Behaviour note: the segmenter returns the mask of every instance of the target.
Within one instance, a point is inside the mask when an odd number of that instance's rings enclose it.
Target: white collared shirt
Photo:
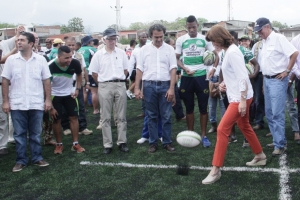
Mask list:
[[[19,51],[18,53],[10,56],[7,59],[1,76],[11,81],[9,96],[9,101],[11,110],[30,110],[34,109],[39,110],[44,110],[44,96],[43,81],[51,77],[51,74],[47,63],[44,57],[33,52],[31,57],[27,62],[21,55]]]
[[[296,60],[295,65],[292,70],[293,74],[294,72],[295,74],[298,78],[299,80],[300,74],[300,53],[299,53]],[[298,34],[298,35],[294,37],[291,41],[292,45],[300,52],[300,34]]]
[[[143,72],[142,80],[163,81],[170,81],[171,77],[170,72],[173,68],[177,68],[177,63],[175,55],[175,52],[173,47],[165,43],[163,43],[161,47],[157,48],[151,42],[151,44],[143,46],[140,51],[140,53],[137,60],[137,69],[138,69]]]
[[[245,91],[245,83],[247,83],[248,90],[247,91],[247,95],[246,99],[249,99],[253,97],[253,91],[252,87],[247,71],[246,66],[245,68],[244,56],[238,47],[234,44],[233,44],[229,46],[229,47],[226,51],[221,68],[225,84],[227,89],[226,92],[228,99],[229,102],[240,102],[241,96],[241,91]]]
[[[105,48],[103,48],[97,51],[94,55],[89,66],[89,72],[97,73],[98,75],[98,82],[104,82],[106,81],[119,79],[120,80],[125,80],[125,76],[124,71],[128,69],[128,58],[124,50],[116,47],[115,48],[112,52],[113,53],[108,53]]]
[[[293,53],[297,51],[295,47],[286,39],[286,37],[273,31],[272,31],[270,35],[264,40],[262,40],[263,44],[263,46],[261,52],[261,61],[260,66],[262,70],[263,75],[267,75],[272,76],[281,73],[286,70],[289,62],[290,57]]]

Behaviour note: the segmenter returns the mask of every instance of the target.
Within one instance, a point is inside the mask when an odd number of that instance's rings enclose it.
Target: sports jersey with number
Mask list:
[[[51,93],[52,96],[67,96],[74,92],[73,89],[73,79],[72,77],[74,73],[78,75],[82,72],[81,66],[79,61],[73,58],[70,64],[70,65],[64,68],[60,67],[56,60],[49,65],[49,68],[52,75],[51,80],[52,80]]]
[[[244,57],[245,64],[248,64],[250,60],[252,60],[254,57],[252,52],[246,48],[240,45],[239,48],[241,51]]]
[[[178,38],[176,42],[176,48],[175,53],[178,54],[182,54],[183,58],[183,63],[185,67],[192,71],[199,70],[206,70],[207,67],[204,65],[203,60],[203,55],[206,50],[212,51],[215,49],[214,48],[211,42],[207,42],[204,35],[202,35],[198,33],[196,38],[191,38],[188,33]]]

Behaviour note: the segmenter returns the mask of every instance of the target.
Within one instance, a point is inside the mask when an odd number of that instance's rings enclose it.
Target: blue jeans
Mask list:
[[[149,138],[149,134],[148,123],[149,122],[148,115],[147,111],[145,111],[144,124],[142,132],[142,138],[147,138],[147,139]],[[158,137],[161,138],[162,136],[162,125],[161,118],[159,115],[158,124]]]
[[[225,108],[223,100],[219,100],[221,99],[219,97],[215,98],[209,97],[208,104],[209,102],[209,119],[210,123],[216,123],[217,121],[216,113],[218,101],[219,103],[221,115],[222,117],[224,114],[226,109]],[[213,76],[210,80],[211,81],[214,83],[218,82],[218,78],[217,76]]]
[[[26,154],[27,148],[27,130],[29,134],[29,139],[31,154],[31,159],[33,163],[43,160],[42,155],[42,149],[40,141],[40,136],[42,132],[42,127],[43,111],[39,110],[29,110],[25,111],[19,110],[11,110],[11,116],[14,128],[14,137],[16,144],[16,150],[17,154],[16,163],[24,165],[28,165],[28,158]]]
[[[285,132],[285,104],[287,95],[288,83],[288,77],[287,77],[282,80],[276,79],[272,79],[264,78],[264,84],[265,106],[265,112],[269,127],[273,137],[273,141],[274,147],[275,149],[279,149],[283,148],[286,143]]]
[[[163,144],[164,146],[168,144],[172,143],[171,138],[171,130],[172,126],[171,122],[172,106],[172,102],[168,102],[166,96],[165,98],[166,93],[170,87],[170,81],[154,82],[156,81],[144,81],[143,86],[143,90],[145,106],[148,114],[149,120],[148,124],[149,134],[149,144],[152,145],[152,144],[157,145],[158,137],[158,123],[159,115],[161,116],[162,126],[162,132]]]
[[[261,125],[259,126],[264,127],[264,119],[263,119],[265,115],[265,109],[264,100],[265,102],[263,91],[262,93],[263,81],[263,77],[262,73],[259,73],[255,79],[253,81],[253,86],[254,94],[254,99],[256,107],[255,120],[255,124],[257,125]]]
[[[296,105],[294,101],[294,86],[293,84],[288,88],[287,93],[286,108],[288,112],[292,129],[293,132],[299,132],[298,117],[298,111]]]

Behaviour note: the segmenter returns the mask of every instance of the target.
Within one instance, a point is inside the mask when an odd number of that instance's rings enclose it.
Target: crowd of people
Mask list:
[[[172,108],[178,122],[186,120],[186,129],[194,132],[195,114],[195,102],[197,102],[200,115],[199,121],[202,140],[203,148],[212,146],[207,134],[217,132],[217,140],[210,173],[201,183],[210,184],[221,178],[221,172],[228,144],[236,142],[235,125],[240,129],[244,136],[243,147],[250,147],[255,155],[253,160],[245,164],[249,166],[259,166],[266,165],[267,158],[254,131],[266,128],[264,121],[265,116],[270,132],[265,136],[272,136],[273,141],[266,146],[274,149],[272,156],[280,156],[285,152],[287,145],[285,134],[285,110],[288,111],[295,140],[300,144],[298,111],[294,99],[294,83],[300,91],[297,80],[300,74],[300,57],[298,52],[300,48],[300,34],[290,42],[281,34],[274,32],[272,25],[267,18],[258,18],[253,29],[261,38],[254,45],[248,34],[238,38],[238,34],[219,25],[213,26],[205,36],[198,33],[199,25],[194,15],[186,18],[187,33],[175,39],[165,38],[166,28],[160,24],[155,24],[150,27],[148,32],[139,32],[138,41],[132,40],[128,48],[118,43],[118,33],[112,27],[104,30],[102,42],[87,35],[79,42],[71,37],[51,39],[46,39],[46,48],[42,48],[36,33],[25,32],[24,27],[18,26],[16,36],[0,42],[1,56],[1,75],[0,116],[0,155],[8,154],[7,142],[15,142],[17,157],[13,172],[21,171],[29,162],[26,152],[28,138],[30,143],[32,163],[42,167],[50,165],[42,158],[41,133],[45,145],[54,145],[54,154],[63,154],[62,134],[72,136],[71,150],[80,153],[86,151],[79,143],[79,134],[88,135],[94,132],[87,128],[86,105],[93,107],[93,114],[101,116],[97,128],[102,131],[104,154],[111,154],[114,142],[112,138],[111,124],[117,125],[117,147],[122,152],[129,152],[127,141],[127,99],[141,100],[142,107],[143,127],[138,144],[149,142],[148,153],[156,153],[160,141],[166,152],[175,152],[172,142]],[[215,59],[211,66],[204,65],[203,55],[206,50],[213,52]],[[218,104],[221,118],[219,125],[216,112]],[[207,130],[208,121],[212,127]],[[253,128],[250,123],[254,123]]]

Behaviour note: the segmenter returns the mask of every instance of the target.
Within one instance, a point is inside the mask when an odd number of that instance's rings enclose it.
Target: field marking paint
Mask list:
[[[118,166],[122,167],[135,168],[146,168],[165,169],[173,169],[177,168],[177,165],[166,165],[142,164],[122,163],[102,162],[95,162],[84,161],[80,162],[81,165],[96,166],[109,166],[113,167]],[[282,173],[282,169],[274,168],[267,168],[261,167],[263,168],[249,167],[222,167],[221,171],[232,171],[243,172],[241,171],[250,172],[267,172]],[[211,167],[191,166],[190,165],[190,169],[199,170],[203,170],[207,171],[211,170]],[[295,173],[300,171],[300,167],[299,169],[290,169],[286,168],[287,173]]]
[[[287,163],[287,156],[288,155],[284,154],[280,156],[279,160],[280,170],[279,174],[280,174],[279,184],[280,188],[279,199],[282,200],[287,200],[292,199],[291,193],[290,195],[291,190],[288,184],[289,178],[289,173],[291,173],[291,170],[288,168]]]

